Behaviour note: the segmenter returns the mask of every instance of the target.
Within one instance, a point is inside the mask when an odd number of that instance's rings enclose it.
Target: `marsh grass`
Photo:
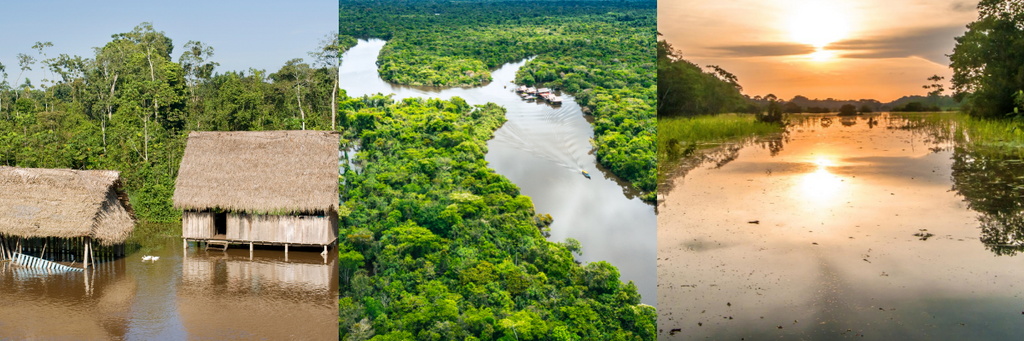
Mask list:
[[[968,144],[977,147],[994,147],[1019,156],[1024,156],[1024,121],[1011,119],[986,119],[971,117],[965,114],[945,112],[946,113],[892,113],[893,116],[906,120],[906,125],[896,128],[917,129],[923,129],[939,140],[954,142],[961,145]]]
[[[662,183],[669,177],[683,158],[690,156],[702,149],[713,147],[726,142],[736,142],[751,138],[784,132],[784,125],[764,123],[756,120],[753,115],[735,114],[723,114],[714,116],[701,116],[689,118],[674,118],[658,119],[658,182]]]

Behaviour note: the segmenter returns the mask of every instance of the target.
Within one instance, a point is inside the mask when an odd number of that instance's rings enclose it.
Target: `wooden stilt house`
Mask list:
[[[261,132],[192,132],[189,136],[179,171],[173,201],[175,207],[183,210],[183,237],[186,241],[203,241],[209,245],[248,244],[285,245],[287,251],[288,245],[323,246],[324,250],[337,239],[339,198],[338,187],[339,134],[335,132],[313,131],[265,131]]]
[[[117,171],[22,168],[0,166],[0,259],[10,259],[16,254],[32,253],[35,257],[60,260],[73,260],[87,267],[94,261],[97,245],[106,252],[123,254],[123,243],[134,229],[136,220]]]

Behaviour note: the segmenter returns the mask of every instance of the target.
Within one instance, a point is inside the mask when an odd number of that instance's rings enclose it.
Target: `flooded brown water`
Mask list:
[[[718,156],[723,162],[705,164],[676,179],[659,211],[658,238],[659,336],[666,339],[755,340],[759,339],[982,340],[1020,339],[1024,329],[1024,259],[1019,255],[1024,235],[1024,166],[1019,157],[992,150],[979,150],[944,139],[928,129],[916,129],[899,117],[884,114],[867,117],[806,116],[798,119],[785,136],[770,142],[753,143]]]
[[[450,98],[457,95],[471,104],[497,103],[507,109],[507,122],[495,132],[495,138],[489,141],[486,159],[491,167],[520,187],[522,194],[532,197],[537,212],[550,214],[554,219],[549,240],[556,241],[572,238],[581,241],[583,254],[578,260],[588,262],[604,260],[619,268],[622,282],[635,281],[645,304],[656,305],[656,216],[654,206],[643,202],[629,185],[597,164],[589,142],[593,135],[593,129],[572,96],[562,93],[564,103],[556,107],[542,102],[525,101],[513,92],[515,73],[526,61],[506,64],[492,72],[493,81],[484,86],[468,88],[447,88],[400,86],[383,81],[377,72],[376,59],[385,41],[377,39],[363,40],[343,55],[340,73],[341,86],[350,97],[381,93],[394,95],[394,99],[417,97]],[[588,181],[581,173],[581,169],[589,172],[593,179]]]
[[[251,258],[248,248],[223,251],[204,251],[193,243],[186,253],[179,238],[160,238],[156,244],[120,260],[102,263],[87,272],[48,274],[6,263],[0,264],[0,340],[64,339],[69,340],[199,340],[208,339],[323,340],[337,337],[337,252],[330,252],[326,263],[319,250],[290,251],[286,260],[282,249],[256,249]],[[156,262],[142,262],[142,255],[160,256]]]

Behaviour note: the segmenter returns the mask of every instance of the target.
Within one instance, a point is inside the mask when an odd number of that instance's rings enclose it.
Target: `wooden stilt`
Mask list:
[[[83,243],[83,257],[84,269],[88,269],[89,265],[89,255],[88,244]]]

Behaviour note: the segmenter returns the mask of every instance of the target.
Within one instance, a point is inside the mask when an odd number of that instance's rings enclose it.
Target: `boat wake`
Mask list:
[[[568,107],[560,107],[554,108],[548,107],[537,112],[519,115],[519,119],[506,122],[503,127],[496,132],[496,139],[508,144],[517,149],[525,151],[572,171],[579,172],[585,168],[581,158],[589,150],[578,141],[574,141],[570,133],[573,116],[578,110]]]

